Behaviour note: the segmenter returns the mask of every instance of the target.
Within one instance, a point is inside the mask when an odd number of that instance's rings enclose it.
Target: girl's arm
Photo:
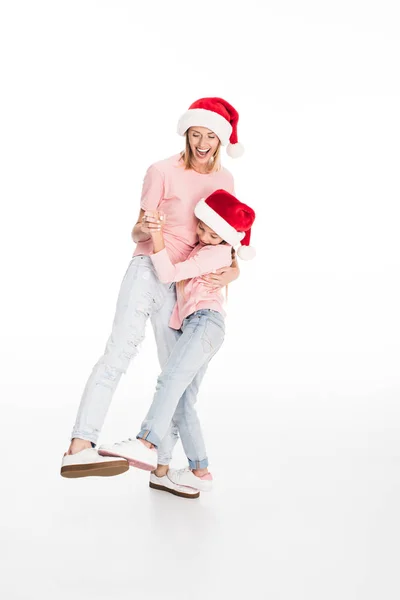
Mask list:
[[[220,268],[230,265],[231,261],[231,247],[227,245],[223,244],[215,246],[208,245],[203,247],[196,255],[182,262],[173,264],[170,259],[167,251],[165,248],[162,230],[152,232],[153,246],[154,253],[151,257],[153,263],[160,281],[164,283],[175,282],[200,276]]]
[[[164,219],[163,215],[159,215],[156,219],[157,220],[157,224],[153,230],[151,235],[153,243],[153,253],[157,253],[165,249],[164,237],[162,228],[164,223]]]

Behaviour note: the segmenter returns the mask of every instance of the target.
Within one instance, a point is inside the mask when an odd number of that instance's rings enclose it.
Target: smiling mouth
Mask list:
[[[210,149],[204,150],[202,150],[198,148],[196,148],[196,150],[199,156],[203,157],[207,156],[207,155],[210,151]]]

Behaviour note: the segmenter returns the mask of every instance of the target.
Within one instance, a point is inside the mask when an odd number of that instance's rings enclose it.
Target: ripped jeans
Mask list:
[[[165,444],[164,440],[170,426],[171,420],[177,425],[183,446],[191,468],[207,468],[208,462],[203,437],[194,404],[196,397],[192,395],[185,398],[184,393],[199,373],[203,376],[209,362],[221,346],[224,338],[225,329],[223,316],[219,312],[209,309],[201,309],[188,316],[182,324],[182,333],[173,350],[157,381],[156,391],[150,408],[137,437],[147,440],[159,448]],[[159,457],[159,464],[164,464]]]
[[[85,387],[81,400],[71,438],[78,438],[97,443],[103,425],[111,402],[121,377],[126,371],[131,361],[138,352],[140,342],[144,339],[147,320],[151,319],[157,345],[158,356],[161,368],[165,365],[181,333],[169,327],[169,322],[176,300],[175,285],[161,283],[156,274],[150,257],[138,255],[131,260],[122,282],[117,302],[112,330],[103,354],[94,367]],[[178,422],[172,421],[163,441],[158,450],[160,464],[169,464],[175,444],[179,438]],[[199,373],[182,397],[182,403],[188,403],[193,406],[204,371]]]

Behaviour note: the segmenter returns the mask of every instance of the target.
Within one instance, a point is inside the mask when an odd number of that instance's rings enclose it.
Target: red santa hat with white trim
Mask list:
[[[195,207],[195,214],[198,219],[202,221],[216,233],[225,241],[234,246],[241,244],[237,252],[238,256],[244,260],[252,259],[255,255],[255,249],[250,246],[251,228],[254,222],[256,216],[254,210],[223,189],[220,189],[215,191],[206,198],[199,201]]]
[[[201,98],[194,102],[179,120],[177,130],[179,135],[183,136],[190,127],[197,126],[205,127],[213,131],[217,135],[220,140],[222,145],[227,145],[227,154],[232,158],[240,157],[244,153],[244,148],[238,141],[238,137],[237,128],[239,116],[237,111],[227,102],[223,99],[217,97]]]

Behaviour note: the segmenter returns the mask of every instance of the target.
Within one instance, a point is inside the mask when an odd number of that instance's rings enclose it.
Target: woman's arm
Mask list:
[[[164,181],[163,176],[155,165],[151,165],[148,169],[145,175],[143,183],[140,205],[141,207],[138,219],[132,230],[132,238],[135,243],[150,240],[150,230],[153,226],[159,224],[157,221],[151,218],[145,218],[145,212],[156,210],[164,195]]]
[[[228,285],[234,281],[240,276],[240,270],[237,259],[236,252],[234,258],[230,267],[225,267],[218,269],[215,273],[211,273],[202,277],[202,278],[206,285],[211,291],[215,291]]]
[[[135,243],[146,241],[150,239],[150,231],[147,229],[146,224],[143,219],[145,211],[142,209],[140,209],[139,216],[137,221],[133,228],[132,233],[132,238]]]
[[[219,269],[214,273],[207,275],[202,278],[208,288],[213,291],[223,288],[237,279],[240,274],[240,269],[236,257],[236,253],[234,253],[231,266]],[[227,172],[228,179],[223,187],[227,191],[233,195],[235,195],[234,179],[231,173]]]

